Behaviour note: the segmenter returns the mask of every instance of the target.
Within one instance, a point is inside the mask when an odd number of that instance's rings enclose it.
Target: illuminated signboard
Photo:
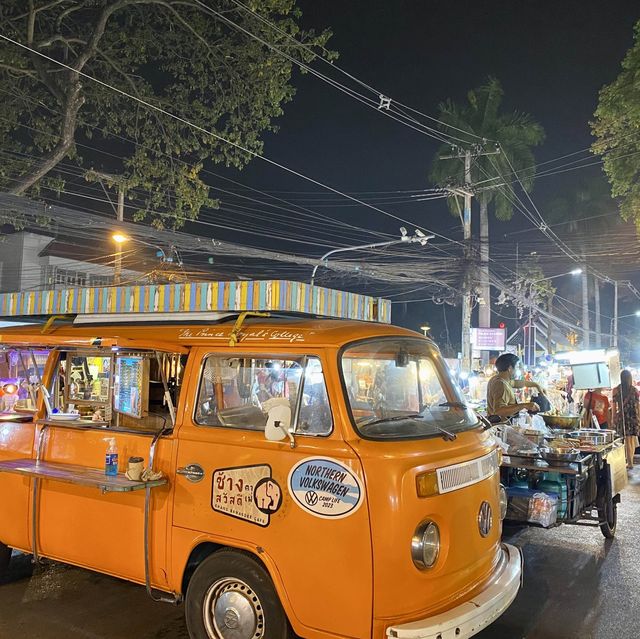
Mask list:
[[[506,330],[502,328],[471,328],[471,343],[474,350],[504,351],[506,339]]]
[[[117,357],[116,362],[114,397],[114,407],[116,411],[137,418],[146,416],[148,409],[149,361],[141,357]]]

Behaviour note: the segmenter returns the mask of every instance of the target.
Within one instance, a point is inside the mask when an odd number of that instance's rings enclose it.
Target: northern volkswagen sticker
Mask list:
[[[363,489],[361,481],[349,468],[338,461],[322,457],[310,457],[301,461],[293,467],[289,474],[288,481],[289,490],[295,501],[302,509],[318,517],[330,519],[342,518],[350,515],[360,507],[363,499]]]

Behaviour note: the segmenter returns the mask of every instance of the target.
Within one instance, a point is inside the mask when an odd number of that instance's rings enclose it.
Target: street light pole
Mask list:
[[[125,242],[132,241],[147,246],[151,247],[156,249],[157,256],[161,258],[163,262],[173,261],[167,258],[167,256],[163,248],[156,245],[139,239],[130,237],[120,233],[116,233],[111,236],[117,247],[114,273],[114,284],[119,284],[121,279],[121,266],[122,246]]]
[[[406,229],[402,228],[401,230],[403,234],[400,239],[383,242],[333,249],[324,254],[320,259],[319,263],[315,265],[311,275],[310,284],[313,287],[318,268],[322,265],[326,266],[329,257],[335,254],[342,252],[363,250],[384,247],[404,243],[419,243],[424,246],[429,239],[433,239],[435,235],[425,235],[419,231],[416,231],[416,234],[412,236],[406,235]]]
[[[122,242],[116,242],[116,249],[114,267],[114,284],[116,285],[120,284],[122,267]],[[121,181],[118,186],[118,201],[116,214],[118,222],[122,222],[124,219],[124,200],[125,190]]]
[[[583,273],[583,269],[577,268],[567,272],[548,277],[537,279],[539,280],[533,280],[530,284],[535,284],[540,282],[547,281],[568,275],[578,275]]]

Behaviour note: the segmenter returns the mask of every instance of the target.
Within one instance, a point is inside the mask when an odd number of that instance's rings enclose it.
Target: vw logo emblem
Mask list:
[[[311,491],[307,491],[305,495],[305,499],[306,503],[310,506],[315,506],[318,502],[319,500],[318,495],[315,491],[309,490]]]
[[[224,618],[224,622],[225,626],[229,629],[237,629],[240,624],[240,616],[238,612],[233,608],[229,608],[225,611]]]
[[[492,527],[492,510],[490,505],[487,501],[483,501],[481,505],[478,515],[478,525],[479,531],[482,537],[487,537]]]

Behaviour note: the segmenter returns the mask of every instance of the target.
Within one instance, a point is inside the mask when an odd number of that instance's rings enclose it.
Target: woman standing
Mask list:
[[[613,404],[612,409],[613,423],[619,435],[624,436],[627,462],[627,468],[633,468],[634,453],[635,449],[638,445],[638,439],[640,415],[640,405],[638,392],[633,384],[632,376],[630,371],[625,369],[620,374],[621,383],[613,390]]]

